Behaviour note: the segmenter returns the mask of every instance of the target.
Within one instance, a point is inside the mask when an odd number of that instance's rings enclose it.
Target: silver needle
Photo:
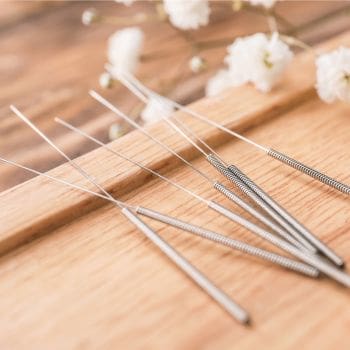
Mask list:
[[[213,121],[199,113],[170,99],[160,95],[152,91],[156,95],[157,95],[174,107],[185,112],[193,117],[202,121],[220,130],[245,142],[263,151],[268,155],[281,162],[329,186],[345,194],[350,195],[350,186],[334,179],[313,168],[306,165],[278,151],[268,147],[266,147],[251,140],[244,136],[225,127],[218,123]],[[129,74],[127,74],[129,80],[138,81],[135,77]]]
[[[249,196],[265,211],[268,213],[283,227],[294,237],[298,238],[308,249],[314,247],[324,254],[328,259],[338,266],[342,267],[344,265],[344,261],[334,252],[316,237],[294,218],[276,202],[272,198],[236,167],[232,165],[228,166],[220,157],[218,158],[215,153],[214,156],[210,155],[206,155],[207,160],[222,173],[237,185],[237,181],[241,183],[237,186],[245,193],[253,191]],[[167,100],[146,87],[142,83],[132,76],[128,75],[132,83],[130,83],[128,79],[121,77],[122,82],[126,81],[127,87],[136,85],[138,89],[149,96],[158,96],[160,103]],[[215,158],[222,164],[218,167]],[[234,178],[227,171],[227,170],[237,178]],[[133,91],[135,94],[135,89],[134,87]]]
[[[240,322],[246,324],[249,322],[249,316],[247,312],[230,298],[230,297],[216,286],[188,261],[166,242],[154,231],[129,209],[118,201],[114,204],[120,209],[124,216],[131,222],[164,253],[184,272],[203,289],[233,317]],[[15,107],[11,105],[11,110],[55,149],[59,153],[82,175],[101,190],[108,198],[113,199],[113,197],[76,163],[59,148]]]
[[[301,244],[295,239],[273,222],[260,213],[251,206],[225,187],[225,186],[218,182],[211,179],[205,175],[204,178],[211,183],[214,188],[222,193],[227,197],[252,215],[272,229],[275,233],[276,232],[285,239],[301,249],[305,249],[305,245],[311,252],[316,252],[316,250],[311,250],[312,246],[308,245],[308,247],[305,243]],[[122,118],[132,125],[137,125],[137,128],[151,139],[164,148],[168,149],[173,154],[181,158],[178,154],[160,141],[156,139],[140,126],[129,117],[122,112],[116,107],[96,92],[91,90],[90,95],[103,105]],[[186,164],[190,164],[191,168],[196,170],[200,175],[205,174],[200,171],[191,164],[186,161]],[[98,143],[95,138],[94,142]],[[86,132],[84,137],[87,137]],[[65,126],[68,127],[66,122]],[[101,145],[101,141],[99,144]]]
[[[132,206],[126,203],[122,203],[97,192],[94,192],[88,189],[50,175],[49,174],[40,172],[15,162],[0,157],[0,161],[2,162],[41,176],[45,177],[55,182],[62,184],[66,186],[108,201],[115,204],[118,202],[131,209],[136,213],[150,218],[157,221],[170,225],[179,229],[193,234],[216,243],[238,250],[242,252],[265,260],[294,271],[299,272],[311,277],[318,277],[319,274],[317,269],[305,264],[265,250],[231,238],[178,219],[144,207],[138,206]]]
[[[208,207],[214,210],[230,219],[247,228],[252,232],[256,233],[259,236],[267,240],[271,243],[297,257],[303,261],[315,267],[324,273],[348,287],[350,287],[350,277],[345,273],[336,269],[323,261],[315,257],[300,251],[285,241],[260,228],[251,222],[239,216],[222,206],[212,201],[208,201],[203,198],[201,200],[207,203]],[[69,127],[71,130],[76,131],[87,137],[92,140],[95,139],[80,130],[73,127]],[[112,153],[116,152],[108,146],[97,140],[97,143],[101,144],[101,146],[111,151]],[[62,125],[70,125],[63,121]],[[182,186],[178,185],[180,190]]]

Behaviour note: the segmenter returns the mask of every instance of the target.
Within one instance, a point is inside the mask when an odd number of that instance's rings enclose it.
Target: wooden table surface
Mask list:
[[[346,350],[350,349],[350,292],[327,278],[311,279],[146,219],[144,220],[252,315],[252,326],[240,326],[188,279],[123,217],[114,206],[41,177],[37,177],[0,193],[0,349],[251,349],[329,349]],[[72,155],[87,152],[91,145],[55,126],[49,118],[57,113],[103,139],[112,116],[85,96],[86,90],[93,84],[104,61],[102,37],[106,38],[111,28],[81,28],[68,37],[85,3],[59,3],[54,7],[48,7],[38,16],[34,4],[30,14],[16,10],[16,22],[5,20],[7,35],[2,32],[4,46],[9,53],[10,39],[22,33],[22,43],[13,41],[12,45],[22,46],[32,60],[24,63],[15,80],[15,68],[7,70],[8,88],[0,97],[3,104],[1,154],[46,170],[61,161],[52,150],[10,116],[5,105],[14,99],[51,136]],[[283,80],[271,94],[262,94],[249,87],[228,90],[219,96],[200,100],[191,107],[261,143],[275,148],[321,170],[345,183],[349,183],[350,141],[349,106],[341,103],[326,106],[315,95],[313,58],[308,52],[297,55]],[[350,264],[350,205],[347,197],[287,167],[249,146],[178,113],[226,159],[240,167],[289,211]],[[244,229],[211,211],[196,200],[99,148],[78,158],[79,163],[117,197],[132,204],[149,207],[272,251],[281,252]],[[241,210],[220,195],[206,182],[137,132],[133,132],[110,144],[113,149],[122,151],[208,198],[213,199],[243,215]],[[149,131],[189,159],[203,171],[229,185],[194,149],[159,122],[149,127]],[[57,29],[55,38],[64,46],[58,57],[51,57],[57,46],[49,30],[43,30],[45,51],[33,50],[32,27],[37,19]],[[319,50],[328,50],[341,45],[350,46],[350,30],[334,37],[341,30],[339,21],[323,28],[324,38],[332,37],[320,45]],[[52,175],[94,189],[68,163],[48,171]],[[6,188],[27,178],[9,166],[2,166],[2,187]],[[291,14],[301,21],[311,14],[298,10],[297,4],[289,4]],[[199,93],[205,75],[183,84]],[[108,94],[122,101],[118,89]],[[151,68],[141,71],[146,80],[151,74]],[[222,31],[229,30],[229,22],[222,21]],[[317,41],[318,33],[309,36],[310,41]],[[131,108],[133,102],[123,101],[125,108]],[[85,52],[95,53],[83,62]],[[76,43],[84,41],[82,52]],[[54,78],[47,75],[55,67]],[[45,64],[38,64],[41,53]],[[112,4],[101,3],[101,9]]]
[[[138,11],[151,12],[153,7],[142,1],[128,8],[110,1],[89,1],[43,2],[3,1],[1,5],[0,26],[1,53],[0,58],[0,115],[0,151],[4,156],[44,171],[63,163],[63,159],[55,154],[42,140],[15,118],[9,110],[9,104],[15,104],[26,113],[49,135],[55,138],[59,144],[73,157],[83,154],[95,147],[89,143],[59,127],[53,121],[53,117],[60,116],[79,126],[84,126],[97,137],[108,141],[108,128],[115,120],[109,113],[101,113],[96,102],[87,95],[87,91],[92,88],[98,88],[98,77],[106,60],[106,43],[108,36],[121,27],[104,24],[86,27],[81,24],[81,13],[88,7],[96,7],[102,14],[129,16]],[[143,63],[137,75],[146,83],[157,88],[182,72],[184,77],[170,95],[182,102],[187,103],[202,97],[204,83],[218,68],[225,54],[225,48],[220,48],[204,52],[204,57],[208,60],[209,66],[207,71],[198,75],[191,75],[186,63],[190,55],[190,51],[184,40],[172,27],[165,23],[149,23],[143,26],[146,35],[145,54],[152,54],[161,48],[172,53],[168,58]],[[210,25],[194,32],[193,35],[200,40],[230,38],[267,29],[266,20],[260,15],[244,11],[235,15],[226,2],[212,2],[213,13]],[[350,5],[347,1],[284,1],[277,5],[277,11],[296,26],[301,27],[313,20]],[[310,43],[317,43],[338,33],[349,27],[348,16],[339,16],[316,27],[307,29],[300,33],[300,37]],[[2,169],[0,175],[0,191],[29,179],[33,175],[14,169]],[[116,86],[113,90],[105,93],[128,112],[135,107],[136,100],[123,88]],[[158,71],[162,71],[161,78]]]

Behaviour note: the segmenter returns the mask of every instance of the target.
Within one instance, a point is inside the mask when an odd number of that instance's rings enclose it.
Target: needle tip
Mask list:
[[[93,97],[97,96],[98,95],[96,91],[91,89],[90,91],[89,89],[89,95]]]
[[[14,113],[17,109],[12,103],[9,108],[10,108]]]

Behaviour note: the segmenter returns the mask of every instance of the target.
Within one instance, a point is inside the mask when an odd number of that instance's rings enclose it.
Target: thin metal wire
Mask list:
[[[194,234],[218,244],[223,245],[242,252],[262,259],[273,263],[294,271],[299,272],[311,277],[318,277],[318,270],[308,265],[263,249],[250,245],[246,243],[220,234],[189,223],[144,207],[136,206],[132,206],[123,202],[124,206],[132,210],[136,213],[170,225],[184,231]],[[48,178],[52,181],[94,196],[105,200],[114,204],[119,201],[111,199],[107,196],[53,176],[38,171],[7,159],[0,157],[0,161],[40,176]]]
[[[160,106],[167,104],[170,106],[173,106],[167,100],[163,98],[159,95],[155,93],[144,85],[138,80],[129,75],[127,79],[125,75],[119,75],[118,80],[130,90],[134,94],[145,103],[148,103],[149,99],[153,98],[158,102]],[[173,114],[172,119],[183,129],[194,138],[208,149],[210,153],[215,154],[217,158],[221,160],[224,164],[224,161],[214,149],[210,146],[201,138],[189,127]],[[178,129],[177,125],[167,118],[162,116],[162,118],[169,126],[177,131],[183,137],[205,156],[209,153],[200,147],[188,137],[183,131]]]
[[[339,266],[344,266],[344,261],[336,254],[295,219],[289,215],[286,211],[256,185],[253,181],[249,179],[238,169],[232,165],[228,166],[220,157],[217,157],[217,152],[213,155],[232,173],[237,176],[269,206],[272,208],[280,218],[291,225],[317,249],[318,249],[334,263]],[[268,154],[277,159],[309,175],[330,186],[335,188],[344,193],[350,194],[350,188],[346,185],[340,183],[333,179],[286,156],[279,152],[270,149]],[[127,82],[128,86],[130,85],[129,80],[141,91],[149,96],[157,96],[165,102],[164,98],[154,92],[146,87],[132,75],[128,75],[130,80],[123,78],[119,79]],[[266,211],[266,207],[258,203],[261,208]],[[214,163],[210,162],[213,165],[222,173]],[[132,91],[136,93],[135,88]],[[206,158],[210,160],[207,154]],[[238,186],[242,189],[242,186]]]
[[[269,214],[273,219],[277,220],[286,231],[290,233],[290,231],[294,232],[291,236],[287,241],[293,241],[295,246],[300,248],[300,244],[298,244],[294,238],[298,237],[298,241],[299,241],[312,252],[316,252],[316,249],[312,246],[300,236],[298,232],[295,232],[294,228],[290,228],[288,223],[285,223],[282,219],[278,217],[277,213],[268,211],[269,207],[262,201],[256,201],[263,210]],[[94,92],[93,95],[97,97],[99,102],[119,115],[120,114],[125,117],[129,123],[131,119],[125,115],[117,108],[108,101],[101,96]],[[275,230],[276,225],[270,219],[266,218],[267,219],[261,222],[268,223],[268,227],[279,234],[280,234],[280,230]],[[260,220],[261,214],[252,207],[248,211],[251,214],[255,217]],[[248,202],[245,206],[241,206],[241,201],[233,200],[236,199],[232,196],[229,197],[229,199],[247,211]],[[92,138],[89,134],[84,133],[84,136],[89,138],[100,145],[108,148],[104,143]],[[70,125],[70,129],[74,131],[79,132],[83,135],[83,132],[76,128]],[[209,179],[213,187],[217,190],[219,189],[215,185],[217,182],[213,180]],[[150,171],[155,175],[160,177],[158,173],[156,173],[150,169],[143,167],[145,170]],[[211,156],[209,155],[205,157],[211,165],[212,163],[209,158]],[[121,154],[117,154],[115,150],[110,149],[112,153],[120,156]],[[188,193],[188,189],[185,189],[181,185],[181,189]],[[69,125],[61,120],[61,124],[65,123],[66,128]],[[178,188],[179,188],[179,185],[175,183],[172,184]],[[157,143],[163,145],[162,142],[157,140]],[[157,139],[151,136],[152,141]],[[130,161],[130,159],[126,159],[124,155],[123,158]],[[280,235],[285,238],[285,234]],[[166,181],[171,183],[168,178]],[[192,196],[197,194],[190,193]],[[177,154],[174,150],[172,153]],[[135,121],[131,121],[137,125]],[[145,129],[138,126],[143,130]],[[201,198],[202,202],[203,200],[202,196]],[[102,102],[99,100],[102,99]],[[165,179],[164,177],[161,178]]]
[[[68,161],[70,165],[76,169],[79,173],[92,183],[101,191],[107,196],[112,199],[113,197],[101,186],[87,173],[79,166],[59,148],[42,132],[25,116],[18,110],[15,106],[11,105],[10,108],[20,119],[39,135],[53,148],[63,157]],[[121,208],[124,206],[121,204],[116,204]]]
[[[289,223],[297,230],[312,244],[325,256],[336,265],[340,267],[344,267],[344,260],[340,257],[332,250],[320,240],[316,237],[304,226],[295,219],[284,209],[277,203],[260,187],[238,168],[236,166],[230,165],[229,170],[235,174],[239,178],[248,186],[260,197],[274,210],[281,216],[286,218]]]
[[[115,199],[116,198],[111,198],[99,193],[80,186],[67,181],[36,170],[18,163],[4,158],[0,157],[0,161],[4,163],[9,164],[16,167],[27,171],[37,175],[42,176],[49,179],[53,181],[67,186],[103,199],[105,199],[115,204],[120,206],[124,206],[130,209],[135,210],[137,209],[137,206],[134,206],[120,201]]]
[[[119,152],[114,150],[108,145],[102,142],[90,135],[68,123],[60,118],[55,118],[56,122],[77,133],[89,139],[99,145],[109,150],[110,152],[127,161],[154,175],[175,187],[185,192],[203,202],[206,204],[209,202],[194,192],[193,192],[170,179],[149,168],[141,163],[130,158]]]
[[[133,120],[112,104],[95,91],[90,89],[89,95],[99,102],[111,111],[119,116],[141,132],[164,149],[165,149],[172,154],[189,166],[192,170],[204,177],[209,181],[213,182],[207,175],[195,167],[189,162],[184,158],[165,144],[161,142],[150,134],[147,130],[142,127]]]
[[[189,108],[178,103],[164,96],[162,96],[154,91],[148,88],[154,95],[158,95],[160,97],[164,99],[171,105],[178,109],[183,111],[192,116],[223,131],[248,143],[262,150],[267,153],[269,149],[269,148],[263,146],[227,128],[218,123],[215,122],[194,111]],[[142,83],[137,80],[133,75],[125,73],[127,76],[129,80],[138,81],[141,85]]]
[[[212,201],[203,198],[199,196],[200,198],[199,200],[206,203],[209,208],[214,210],[231,220],[246,228],[260,237],[267,240],[278,247],[285,250],[293,255],[296,247],[276,236],[254,224],[250,221],[234,213],[228,209]],[[57,122],[65,126],[71,130],[76,132],[93,141],[105,148],[111,152],[119,156],[119,152],[117,152],[112,149],[107,145],[82,131],[81,130],[58,118],[56,118]],[[176,183],[166,181],[173,185],[177,188],[181,190],[185,190],[185,192],[193,196],[194,194]],[[299,258],[300,256],[307,255],[305,251],[300,251],[297,257]],[[144,170],[151,170],[143,166]],[[124,159],[128,160],[128,157],[123,156]],[[160,178],[170,180],[163,176]]]
[[[339,269],[329,264],[318,257],[318,256],[310,254],[306,254],[285,241],[276,236],[274,236],[258,227],[253,227],[257,225],[250,222],[248,222],[249,225],[258,230],[257,234],[264,238],[268,240],[275,245],[288,252],[294,256],[311,265],[318,269],[322,272],[345,286],[349,288],[350,286],[350,275]],[[231,212],[226,212],[227,209],[214,202],[210,203],[211,208],[224,215],[225,211],[227,216],[228,217],[232,217],[232,219],[243,220],[239,217],[234,218],[237,215]]]
[[[187,136],[179,127],[167,118],[163,116],[161,116],[161,118],[170,128],[174,130],[187,140],[190,143],[205,157],[207,156],[207,153],[200,147]],[[119,80],[122,84],[128,88],[131,92],[141,99],[144,103],[148,104],[148,98],[141,94],[139,90],[130,82],[124,78],[120,76]],[[157,96],[154,97],[158,103],[161,108],[163,104]],[[143,98],[140,97],[143,96]]]
[[[250,139],[219,124],[188,108],[170,99],[160,95],[148,88],[147,89],[151,92],[166,101],[171,105],[206,123],[243,141],[263,151],[268,155],[281,162],[319,181],[320,182],[345,194],[350,195],[350,186],[328,176],[327,175],[288,156],[269,147],[264,146],[255,142]],[[134,76],[128,74],[129,79],[138,82],[142,85]]]
[[[116,205],[127,219],[131,222],[164,253],[194,281],[202,288],[232,316],[241,323],[247,324],[249,321],[249,316],[247,312],[235,302],[225,293],[216,286],[196,268],[155,232],[123,204],[117,202]],[[11,106],[14,113],[42,137],[59,153],[82,175],[101,190],[108,198],[113,199],[113,197],[77,164],[58,147],[17,109],[13,106]]]
[[[316,248],[297,231],[290,223],[283,220],[277,212],[276,212],[264,201],[249,187],[239,178],[234,174],[230,171],[216,159],[213,155],[209,155],[207,159],[214,167],[230,181],[235,185],[246,195],[256,203],[261,208],[275,220],[289,233],[309,250],[313,253],[317,252]]]
[[[345,273],[334,268],[328,264],[317,258],[300,251],[290,244],[266,231],[222,206],[212,201],[207,201],[202,199],[208,203],[208,207],[218,212],[236,222],[248,228],[253,232],[266,239],[297,257],[310,264],[339,282],[350,288],[350,276]],[[222,301],[217,293],[223,293],[208,281],[202,274],[199,282],[195,274],[190,272],[191,268],[198,272],[193,266],[164,241],[152,230],[146,225],[134,214],[126,208],[118,205],[118,207],[122,209],[122,213],[140,229],[151,240],[153,236],[153,242],[176,264],[182,268],[193,280],[203,288],[219,303],[224,306],[230,300],[224,293]],[[89,175],[85,176],[85,172],[82,169],[51,141],[51,144],[61,152],[80,170],[79,172],[91,182],[95,184],[95,180],[89,180]],[[26,121],[29,126],[33,125],[24,115],[20,114],[19,116],[22,120]],[[49,139],[35,127],[34,131],[38,130],[40,135],[45,136],[44,140]],[[233,306],[242,310],[237,304],[232,301]],[[226,310],[230,310],[231,306],[227,304]],[[201,283],[206,280],[209,285],[205,287],[206,283]],[[234,316],[234,309],[229,313]],[[108,197],[111,195],[107,192]]]

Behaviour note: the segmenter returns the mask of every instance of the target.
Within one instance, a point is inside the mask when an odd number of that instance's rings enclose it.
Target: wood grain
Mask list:
[[[157,223],[145,220],[191,261],[252,314],[253,322],[251,328],[244,328],[233,321],[212,301],[186,278],[111,205],[40,178],[36,178],[0,194],[0,249],[4,253],[0,265],[0,349],[110,349],[329,349],[347,350],[350,345],[349,291],[327,279],[312,280],[256,260]],[[276,148],[345,182],[350,183],[348,168],[350,140],[349,107],[343,104],[325,105],[315,97],[312,58],[309,54],[299,54],[282,83],[272,94],[263,95],[248,87],[229,90],[217,97],[198,101],[192,107],[261,143]],[[349,198],[269,158],[249,146],[228,138],[181,115],[212,143],[224,158],[239,166],[312,231],[350,263],[349,218]],[[162,211],[271,250],[277,251],[250,233],[207,209],[193,199],[121,161],[101,148],[81,157],[76,160],[110,190],[124,200]],[[114,149],[124,151],[191,189],[241,212],[216,192],[201,178],[193,174],[138,133],[134,132],[111,144]],[[193,164],[214,177],[220,176],[185,143],[159,123],[148,130],[193,160]],[[48,173],[91,187],[66,164]],[[327,50],[340,44],[350,45],[350,32],[321,45],[320,49]],[[42,235],[34,241],[33,235]]]
[[[15,118],[8,108],[9,104],[14,104],[25,111],[41,128],[51,136],[56,138],[61,146],[74,157],[94,149],[93,145],[57,126],[52,119],[56,116],[61,116],[76,124],[92,130],[95,136],[108,141],[108,127],[115,121],[108,113],[99,123],[95,120],[101,112],[97,105],[87,94],[88,89],[98,87],[98,77],[106,60],[106,43],[108,36],[121,27],[114,25],[99,25],[88,27],[82,26],[80,18],[83,10],[89,7],[96,7],[102,14],[129,16],[138,11],[152,12],[152,6],[146,2],[138,2],[130,7],[119,5],[112,1],[82,1],[48,2],[12,1],[1,3],[0,24],[0,36],[1,44],[0,67],[1,86],[0,101],[0,150],[3,155],[44,171],[63,163],[62,159],[49,149],[45,143]],[[143,81],[158,89],[175,76],[183,74],[183,78],[169,94],[184,103],[192,102],[202,96],[204,83],[219,67],[226,52],[224,47],[207,51],[202,54],[208,62],[208,70],[198,75],[194,75],[189,71],[187,61],[191,54],[186,42],[172,27],[165,23],[150,23],[143,26],[146,40],[144,52],[147,56],[161,49],[172,53],[169,57],[143,63],[138,72]],[[229,2],[212,2],[211,25],[192,33],[197,40],[209,40],[234,37],[267,30],[265,17],[250,12],[232,13]],[[347,1],[303,1],[301,6],[299,1],[284,1],[277,5],[277,11],[296,26],[300,26],[339,8],[349,5]],[[317,43],[350,27],[347,16],[340,16],[319,26],[300,33],[300,37],[311,43]],[[6,169],[0,173],[0,192],[33,177],[15,169]],[[135,106],[135,99],[121,87],[117,86],[106,94],[115,100],[125,111],[129,111]],[[91,125],[98,126],[93,130]]]

